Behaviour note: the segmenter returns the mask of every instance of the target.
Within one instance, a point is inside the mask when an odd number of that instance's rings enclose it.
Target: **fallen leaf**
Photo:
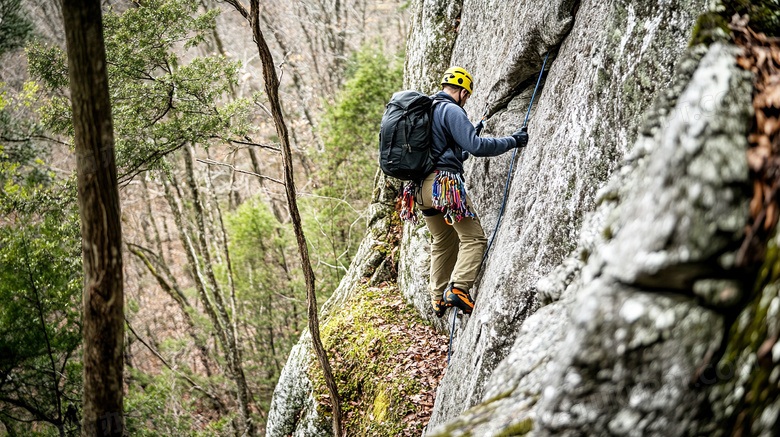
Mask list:
[[[763,94],[765,103],[767,107],[771,107],[775,108],[780,109],[780,86],[775,85],[766,89]]]
[[[780,120],[776,117],[770,117],[766,120],[764,128],[764,132],[767,136],[771,136],[777,133],[780,128]]]
[[[757,173],[760,172],[764,165],[765,161],[769,154],[758,148],[750,148],[747,153],[747,159],[749,167],[751,170]]]

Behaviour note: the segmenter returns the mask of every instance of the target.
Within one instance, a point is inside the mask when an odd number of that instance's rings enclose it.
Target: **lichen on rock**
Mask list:
[[[742,435],[769,436],[777,435],[778,418],[780,414],[780,347],[776,347],[780,333],[780,238],[776,234],[769,242],[766,259],[761,267],[747,305],[737,316],[728,332],[728,343],[721,359],[709,367],[699,380],[703,384],[711,385],[710,398],[713,414],[718,420],[701,425],[699,432],[714,436],[733,435],[725,430],[740,431]]]
[[[530,141],[527,148],[518,150],[514,170],[508,185],[506,212],[495,238],[495,243],[472,294],[476,296],[475,312],[460,323],[453,345],[453,360],[443,380],[431,426],[442,424],[482,401],[486,385],[499,364],[510,354],[522,325],[538,308],[536,283],[561,264],[576,246],[588,213],[596,209],[597,194],[618,167],[621,160],[637,141],[645,112],[673,80],[675,68],[687,49],[691,29],[697,17],[708,8],[707,0],[677,1],[671,3],[590,1],[580,3],[554,2],[541,6],[532,3],[502,4],[509,15],[494,15],[500,29],[541,28],[519,47],[484,42],[469,26],[485,28],[488,12],[475,10],[484,4],[465,1],[461,33],[453,53],[452,63],[467,61],[480,66],[476,76],[488,78],[465,107],[475,116],[495,97],[484,92],[494,87],[490,80],[500,77],[505,60],[524,47],[543,47],[553,53],[528,126]],[[489,238],[496,223],[512,154],[491,158],[470,158],[466,170],[469,193]],[[490,133],[500,137],[515,131],[523,121],[541,61],[503,89],[511,89],[509,103],[495,107]],[[578,259],[592,258],[592,249],[578,252]],[[408,69],[406,74],[422,74]]]

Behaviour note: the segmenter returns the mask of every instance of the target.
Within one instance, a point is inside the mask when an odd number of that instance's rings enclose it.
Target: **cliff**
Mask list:
[[[729,6],[702,0],[497,2],[485,0],[419,0],[414,2],[405,73],[406,87],[432,93],[442,72],[450,65],[464,66],[475,78],[476,89],[466,108],[475,122],[486,106],[490,115],[484,135],[506,136],[521,126],[544,56],[551,54],[529,123],[529,146],[519,151],[509,183],[506,211],[475,289],[476,307],[472,316],[458,316],[451,361],[437,390],[427,436],[592,435],[776,435],[778,419],[778,323],[777,242],[770,241],[765,265],[739,263],[738,251],[745,238],[752,184],[746,154],[753,113],[753,75],[736,64],[740,51],[726,35],[725,19]],[[429,236],[424,226],[405,225],[399,254],[389,258],[369,249],[354,260],[351,272],[392,259],[397,267],[397,283],[407,303],[440,332],[449,332],[446,320],[435,319],[426,296]],[[284,403],[294,385],[299,399],[309,397],[304,366],[305,336],[289,360],[275,395],[268,435],[316,435],[301,431],[320,419],[298,420],[305,402]],[[494,158],[470,158],[466,169],[469,193],[490,237],[497,220],[512,154]],[[378,177],[378,189],[387,215],[398,184]],[[357,285],[346,278],[326,312],[346,301]]]

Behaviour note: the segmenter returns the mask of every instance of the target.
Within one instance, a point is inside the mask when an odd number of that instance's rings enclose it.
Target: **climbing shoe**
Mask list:
[[[443,300],[439,300],[437,301],[432,303],[433,307],[433,309],[437,317],[439,318],[443,317],[446,311],[446,310],[449,306]]]
[[[450,285],[444,292],[444,300],[447,306],[453,306],[459,308],[465,314],[471,314],[474,306],[474,302],[467,290],[466,292]]]

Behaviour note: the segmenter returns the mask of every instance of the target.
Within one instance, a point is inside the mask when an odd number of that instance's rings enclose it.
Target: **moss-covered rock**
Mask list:
[[[400,186],[400,181],[384,177],[379,171],[375,179],[371,203],[368,209],[367,232],[347,272],[337,289],[321,309],[321,320],[328,320],[329,315],[334,311],[345,307],[347,301],[362,289],[361,282],[379,283],[381,278],[394,277],[395,268],[394,263],[395,251],[386,248],[398,246],[393,241],[398,238],[400,231],[398,218],[395,209],[395,202]],[[266,435],[270,437],[285,437],[291,435],[298,437],[327,436],[332,432],[329,419],[318,414],[315,400],[312,395],[312,386],[308,373],[311,362],[312,345],[310,333],[306,330],[297,344],[292,350],[275,389],[267,420]]]
[[[730,30],[728,26],[728,20],[723,14],[712,11],[700,15],[693,29],[690,46],[701,44],[709,45],[714,42],[719,41],[725,41],[729,39]]]
[[[533,428],[533,419],[526,419],[507,428],[495,437],[519,437],[527,435]]]
[[[701,383],[714,384],[710,396],[714,413],[720,420],[700,430],[712,436],[731,435],[775,435],[780,401],[780,348],[776,347],[780,333],[780,238],[776,235],[769,243],[765,261],[761,267],[752,293],[748,303],[735,320],[728,333],[728,344],[721,360],[699,379]]]
[[[693,29],[690,45],[702,44],[709,45],[718,41],[729,41],[731,32],[729,25],[734,15],[742,16],[747,15],[749,19],[749,26],[755,31],[759,33],[763,32],[769,36],[780,36],[780,0],[723,0],[717,7],[700,15]]]
[[[405,304],[397,288],[387,282],[378,287],[369,287],[366,283],[356,289],[352,297],[341,309],[334,311],[322,328],[321,334],[324,346],[329,352],[335,380],[339,388],[345,421],[344,428],[347,436],[386,436],[391,437],[420,434],[427,422],[433,403],[435,389],[442,374],[446,356],[446,337],[436,334],[428,324],[422,323],[413,308]],[[330,415],[330,402],[321,370],[312,356],[309,373],[321,418]]]

